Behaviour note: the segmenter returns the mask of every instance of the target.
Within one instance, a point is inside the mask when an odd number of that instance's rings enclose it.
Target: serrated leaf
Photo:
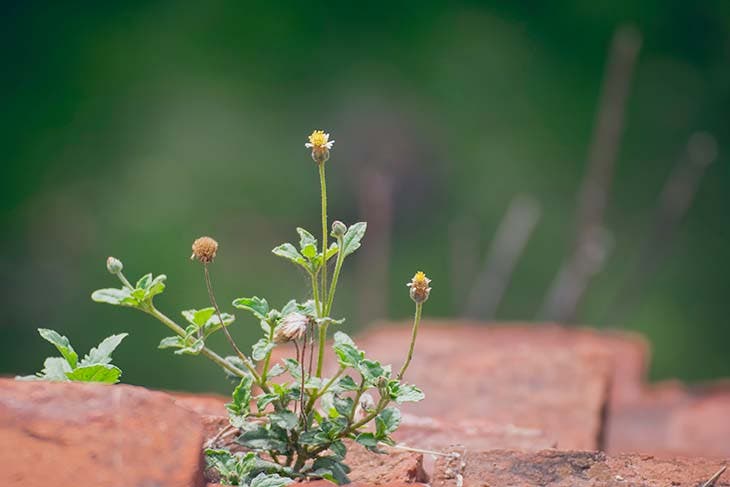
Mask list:
[[[171,337],[166,337],[161,340],[158,346],[159,349],[172,348],[180,348],[185,346],[183,337],[178,336],[169,336]]]
[[[249,485],[251,487],[282,487],[289,484],[293,482],[293,479],[285,477],[282,477],[277,474],[268,474],[260,473],[252,479]]]
[[[207,307],[199,310],[193,309],[189,310],[185,310],[181,312],[182,315],[189,323],[194,325],[199,328],[205,325],[205,324],[215,313],[215,307]]]
[[[347,397],[342,397],[335,395],[333,399],[333,405],[336,411],[342,416],[349,417],[351,413],[354,406],[354,402],[353,398]]]
[[[340,461],[341,460],[337,457],[328,456],[330,457],[320,457],[313,462],[312,469],[320,475],[327,478],[326,472],[328,472],[331,477],[329,480],[335,481],[338,485],[342,485],[350,483],[350,479],[346,476],[350,471],[349,467]]]
[[[379,438],[385,438],[399,427],[401,419],[400,411],[396,408],[392,407],[387,407],[381,411],[375,419],[376,427],[376,436]]]
[[[193,345],[186,346],[175,351],[174,353],[180,355],[198,355],[202,350],[204,346],[204,341],[202,338],[198,338],[191,344]]]
[[[275,344],[269,341],[268,338],[260,338],[252,347],[252,357],[255,361],[259,361],[264,359],[269,352],[274,348]]]
[[[372,384],[376,384],[378,380],[382,377],[386,377],[386,368],[381,365],[380,362],[367,359],[363,359],[358,365],[358,370],[363,377],[368,383]]]
[[[286,441],[274,432],[260,425],[257,425],[250,430],[243,432],[236,440],[236,442],[248,448],[255,450],[263,450],[265,451],[272,450],[281,452],[287,449]]]
[[[347,453],[347,449],[345,445],[341,440],[337,440],[330,445],[330,450],[338,457],[343,460],[345,459]]]
[[[108,364],[93,364],[80,366],[71,371],[66,373],[66,376],[69,380],[83,382],[96,382],[113,384],[118,382],[122,372],[118,367]]]
[[[281,312],[281,316],[285,316],[294,312],[298,310],[297,306],[298,304],[296,300],[292,299],[282,308]]]
[[[317,239],[309,232],[301,227],[297,227],[296,230],[300,237],[300,248],[302,249],[308,245],[312,245],[317,246]]]
[[[244,297],[235,299],[233,302],[233,306],[237,308],[246,310],[252,312],[259,320],[266,320],[266,316],[269,311],[269,304],[265,299],[255,296],[250,298]]]
[[[66,381],[70,380],[66,377],[66,373],[72,370],[66,359],[61,357],[50,357],[45,359],[43,369],[39,375],[42,379],[53,381]]]
[[[286,369],[280,364],[277,363],[272,366],[269,370],[267,374],[267,377],[272,378],[272,377],[276,377],[280,375],[285,372]]]
[[[398,403],[413,402],[418,402],[425,398],[425,394],[417,387],[413,385],[401,383],[397,381],[389,381],[388,388],[391,398]]]
[[[250,404],[252,392],[253,377],[249,375],[245,375],[241,379],[238,385],[234,390],[232,394],[232,402],[226,404],[227,410],[231,413],[238,416],[247,416],[250,411]]]
[[[164,275],[159,275],[153,279],[149,286],[146,290],[145,299],[150,299],[164,291],[166,286],[164,281],[166,280],[167,276],[163,274]]]
[[[152,282],[152,274],[148,273],[138,280],[135,286],[136,290],[137,289],[147,290]]]
[[[302,368],[301,364],[296,360],[292,358],[284,358],[283,361],[290,375],[296,380],[300,380],[302,376],[301,372]]]
[[[345,257],[351,254],[359,248],[361,244],[361,241],[366,231],[367,226],[367,222],[359,222],[350,226],[343,237],[342,249],[341,250]]]
[[[353,341],[345,334],[341,332],[336,332],[334,336],[335,343],[334,343],[333,348],[341,366],[356,368],[364,356],[363,352],[359,351],[355,346]]]
[[[281,412],[276,412],[269,415],[270,422],[287,431],[291,430],[297,425],[298,419],[297,415],[290,411],[279,411]]]
[[[306,266],[306,260],[299,252],[291,243],[284,243],[274,248],[272,251],[275,255],[285,258],[299,265]]]
[[[347,375],[339,380],[336,386],[339,390],[346,391],[355,391],[359,389],[359,387],[351,376]]]
[[[93,292],[91,296],[92,300],[96,302],[122,306],[136,307],[139,305],[136,299],[132,297],[131,291],[125,288],[120,289],[112,288],[107,288],[105,289],[100,289]]]
[[[82,365],[105,364],[111,363],[111,355],[116,348],[117,348],[124,338],[128,336],[127,332],[122,334],[112,335],[106,338],[96,347],[92,348],[80,363]]]
[[[38,332],[42,338],[54,345],[66,360],[72,369],[76,367],[78,362],[78,355],[74,350],[69,341],[66,337],[53,330],[49,329],[39,328]]]

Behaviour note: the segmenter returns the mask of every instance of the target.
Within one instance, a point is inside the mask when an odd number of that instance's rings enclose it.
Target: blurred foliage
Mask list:
[[[274,245],[291,239],[296,225],[318,229],[318,178],[303,142],[313,128],[327,129],[337,141],[328,166],[331,217],[350,223],[360,220],[363,178],[371,168],[391,174],[394,197],[392,241],[386,288],[388,317],[403,318],[412,311],[404,282],[421,267],[434,279],[428,315],[447,317],[462,312],[450,290],[449,245],[451,223],[463,217],[476,221],[480,249],[485,249],[512,196],[529,192],[543,204],[543,217],[519,264],[498,315],[501,320],[532,320],[571,240],[577,190],[583,174],[609,42],[616,27],[629,21],[641,31],[644,40],[628,107],[628,116],[607,219],[617,244],[604,272],[594,281],[580,311],[580,322],[599,325],[645,234],[658,194],[691,133],[703,129],[716,135],[721,150],[658,272],[646,278],[639,305],[622,326],[647,334],[654,344],[653,377],[697,380],[730,375],[726,302],[730,237],[726,213],[730,200],[727,149],[730,131],[730,3],[725,1],[497,2],[250,2],[214,0],[207,2],[9,2],[2,6],[0,37],[5,48],[0,139],[4,151],[0,195],[2,305],[0,373],[30,374],[47,351],[34,330],[44,326],[87,341],[76,344],[84,350],[111,333],[131,333],[115,357],[128,382],[168,388],[224,390],[224,380],[213,365],[159,351],[155,346],[167,331],[151,319],[90,302],[91,290],[116,284],[103,265],[108,254],[122,258],[130,275],[167,273],[169,286],[157,305],[168,314],[208,306],[202,271],[188,260],[191,240],[206,233],[222,242],[212,273],[219,303],[255,293],[279,307],[306,279],[270,253]],[[358,265],[343,274],[339,315],[358,316]],[[241,316],[231,331],[244,343],[252,343],[258,324]],[[350,332],[366,324],[352,320],[344,326]]]

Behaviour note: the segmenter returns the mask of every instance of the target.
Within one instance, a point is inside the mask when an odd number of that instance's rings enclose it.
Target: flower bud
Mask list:
[[[345,224],[338,220],[335,220],[332,224],[332,230],[331,235],[336,238],[339,238],[345,235],[347,228]]]
[[[196,259],[203,263],[211,263],[216,256],[218,248],[218,242],[209,237],[205,236],[197,239],[193,242],[191,259]]]
[[[374,399],[372,395],[366,392],[367,393],[363,393],[360,399],[359,405],[365,412],[370,411],[375,409],[375,403]]]
[[[284,343],[289,341],[298,340],[304,337],[311,319],[303,314],[294,312],[284,317],[277,327],[274,333],[274,343]]]
[[[429,286],[431,279],[427,278],[424,272],[418,271],[407,285],[410,289],[410,296],[413,301],[419,305],[429,299],[431,289]]]
[[[120,273],[123,269],[123,265],[121,261],[111,256],[107,258],[106,265],[108,271],[112,274],[116,274]]]

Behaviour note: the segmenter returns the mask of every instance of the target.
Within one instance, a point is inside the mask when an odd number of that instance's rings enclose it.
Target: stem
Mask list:
[[[332,306],[340,272],[344,260],[343,243],[343,237],[338,237],[337,241],[338,245],[338,254],[336,263],[335,268],[333,274],[333,278],[329,290],[328,294],[327,301],[324,312],[324,316],[329,316],[331,311]]]
[[[416,303],[416,309],[415,313],[411,340],[408,354],[405,362],[397,375],[397,379],[401,380],[407,369],[412,359],[413,354],[420,321],[422,312],[422,307],[423,303]]]
[[[266,383],[268,371],[269,369],[270,359],[273,349],[266,353],[262,369],[261,378],[262,382]],[[274,336],[274,327],[269,323],[270,332],[269,333],[269,342],[273,342]]]
[[[246,372],[240,369],[223,358],[205,346],[201,351],[202,354],[221,367],[229,371],[236,376],[242,377],[246,375]],[[143,310],[148,314],[156,318],[175,333],[182,337],[186,336],[186,331],[171,319],[159,311],[151,303],[149,308]]]
[[[327,294],[327,265],[326,258],[328,234],[327,229],[327,195],[325,169],[325,163],[321,163],[319,166],[319,172],[321,188],[321,204],[322,226],[322,275],[321,279],[322,299],[322,303],[326,302]],[[324,313],[324,303],[322,306]]]
[[[217,304],[213,291],[208,267],[208,263],[204,263],[204,272],[206,285],[211,303],[215,309],[224,334],[227,340],[246,367],[251,373],[256,383],[258,383],[261,388],[264,392],[269,392],[269,388],[262,380],[255,367],[244,353],[238,347],[224,324],[221,313]]]
[[[130,290],[134,290],[134,288],[123,274],[121,271],[115,274],[120,280],[123,284],[124,286]]]
[[[301,379],[300,402],[300,408],[304,430],[307,431],[308,427],[308,422],[307,420],[308,412],[305,408],[305,401],[304,397],[305,391],[305,363],[307,339],[306,332],[302,343],[301,370]]]
[[[328,323],[325,323],[319,326],[319,334],[318,357],[317,362],[316,377],[321,377],[322,373],[324,358],[324,351],[326,344],[326,335],[328,326]]]
[[[319,294],[317,278],[315,273],[310,272],[310,276],[312,288],[313,298],[315,302],[315,306],[317,314],[321,317],[323,314],[323,303],[320,301]]]

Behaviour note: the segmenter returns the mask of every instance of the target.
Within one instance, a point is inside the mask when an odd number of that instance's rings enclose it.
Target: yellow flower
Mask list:
[[[305,147],[312,149],[312,159],[319,164],[326,162],[329,158],[329,152],[335,141],[329,139],[330,134],[320,130],[315,130],[308,138],[309,142],[305,143]]]
[[[418,271],[407,285],[410,289],[410,297],[417,303],[424,303],[429,297],[431,289],[429,286],[431,279],[427,278],[424,272]]]

